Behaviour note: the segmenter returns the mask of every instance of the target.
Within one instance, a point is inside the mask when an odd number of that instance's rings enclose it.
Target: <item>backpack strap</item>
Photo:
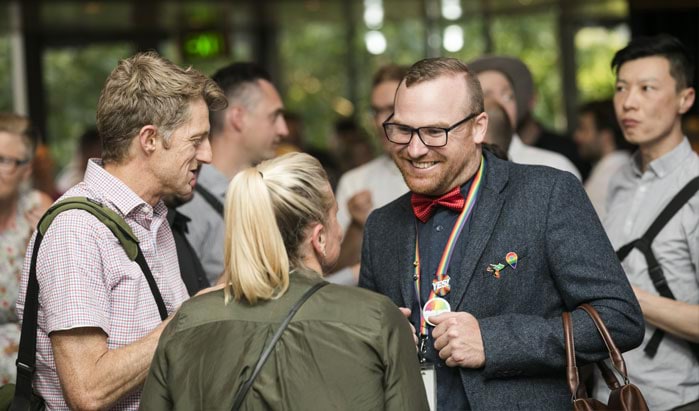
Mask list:
[[[209,205],[222,217],[224,216],[224,207],[221,201],[209,191],[200,184],[195,184],[195,191],[200,194]]]
[[[628,256],[632,249],[637,248],[645,257],[648,267],[648,272],[653,284],[659,295],[670,299],[677,300],[669,287],[661,267],[651,248],[651,244],[657,235],[672,218],[693,196],[699,189],[699,176],[689,181],[672,199],[653,222],[643,235],[642,237],[623,246],[617,251],[617,256],[621,262]],[[644,349],[645,353],[652,358],[654,357],[665,332],[657,328]],[[699,344],[688,342],[689,345],[696,358],[699,359]]]
[[[39,249],[44,236],[55,218],[63,211],[74,209],[83,210],[91,214],[108,227],[118,240],[130,260],[137,262],[145,276],[155,300],[162,320],[167,319],[167,310],[151,271],[139,246],[139,241],[130,227],[121,216],[98,201],[83,197],[71,197],[62,200],[50,207],[42,217],[37,226],[37,231],[32,250],[19,348],[17,362],[17,381],[15,395],[11,408],[13,410],[28,410],[32,396],[32,383],[36,360],[36,337],[38,325],[39,291],[39,285],[36,273],[36,266]]]

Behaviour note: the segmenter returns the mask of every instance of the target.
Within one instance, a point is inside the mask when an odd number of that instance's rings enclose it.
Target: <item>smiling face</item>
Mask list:
[[[209,140],[209,122],[207,105],[203,99],[198,99],[189,104],[189,120],[172,132],[168,145],[163,143],[162,137],[158,139],[158,146],[153,159],[153,169],[160,186],[160,196],[170,195],[184,199],[191,198],[196,181],[197,172],[202,163],[210,163],[212,155]]]
[[[642,150],[669,144],[673,146],[680,141],[683,135],[681,129],[681,115],[687,111],[694,101],[694,91],[690,87],[678,91],[676,82],[670,73],[670,63],[666,58],[659,56],[651,56],[625,62],[619,67],[614,97],[614,105],[617,118],[627,141],[639,145]]]
[[[448,143],[442,147],[426,147],[415,133],[408,145],[390,144],[390,153],[412,192],[427,195],[440,195],[466,182],[475,172],[479,165],[481,154],[481,146],[487,126],[487,115],[483,113],[448,132]],[[390,122],[406,125],[414,128],[430,126],[447,128],[463,119],[470,114],[470,97],[464,75],[447,75],[406,87],[403,82],[396,94],[395,113]]]

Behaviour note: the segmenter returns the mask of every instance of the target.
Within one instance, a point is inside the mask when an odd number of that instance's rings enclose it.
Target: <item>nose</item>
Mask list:
[[[622,101],[622,106],[625,111],[634,109],[638,107],[638,93],[635,88],[630,88],[626,93],[621,95]]]
[[[196,158],[200,163],[209,164],[212,160],[212,152],[210,142],[208,137],[202,140],[202,142],[197,149]]]
[[[285,120],[282,115],[281,117],[280,115],[277,126],[277,133],[280,137],[284,137],[288,136],[289,133],[288,128]]]
[[[419,158],[423,156],[429,152],[429,148],[423,143],[418,134],[415,130],[407,147],[409,157],[414,159]]]

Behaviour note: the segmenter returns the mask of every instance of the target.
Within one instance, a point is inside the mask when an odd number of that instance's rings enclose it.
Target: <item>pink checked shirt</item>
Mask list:
[[[98,327],[107,334],[109,349],[116,349],[130,344],[143,337],[157,327],[161,321],[155,301],[146,280],[137,263],[129,260],[123,249],[109,229],[92,215],[82,210],[71,210],[62,213],[55,219],[43,239],[38,256],[37,275],[40,287],[37,344],[37,359],[34,388],[45,400],[48,409],[68,409],[61,390],[48,334],[54,331],[85,327]],[[136,235],[169,312],[173,312],[188,296],[180,275],[174,240],[166,218],[167,210],[162,201],[152,208],[121,181],[104,170],[99,161],[90,160],[83,181],[68,191],[63,197],[84,196],[101,202],[123,216]],[[17,307],[18,317],[23,318],[23,313],[30,258],[34,241],[33,237],[27,251]],[[117,402],[112,410],[138,410],[141,392],[139,388]]]

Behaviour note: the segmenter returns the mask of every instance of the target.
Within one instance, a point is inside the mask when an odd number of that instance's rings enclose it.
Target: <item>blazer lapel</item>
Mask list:
[[[465,250],[462,262],[452,282],[452,309],[456,310],[461,304],[478,262],[493,232],[504,202],[504,197],[501,192],[508,180],[508,169],[505,162],[484,151],[486,158],[486,173],[484,185],[480,191],[475,208],[471,217],[470,228],[465,244]]]

